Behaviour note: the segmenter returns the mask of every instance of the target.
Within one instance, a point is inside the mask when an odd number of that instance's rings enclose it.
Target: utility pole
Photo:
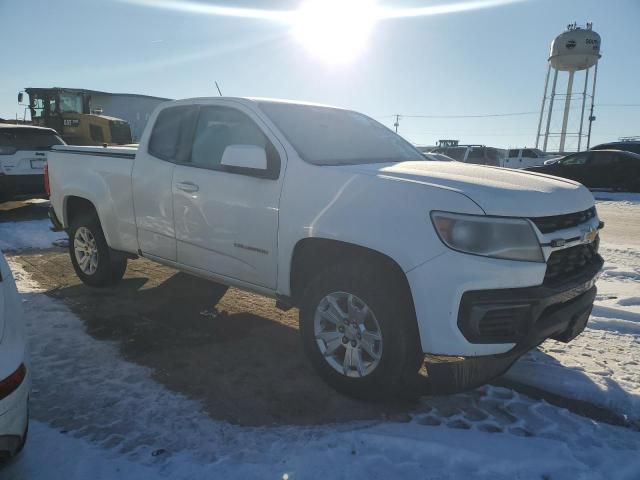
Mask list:
[[[400,116],[401,115],[397,114],[394,116],[396,117],[394,125],[395,129],[395,133],[398,133],[399,122]]]

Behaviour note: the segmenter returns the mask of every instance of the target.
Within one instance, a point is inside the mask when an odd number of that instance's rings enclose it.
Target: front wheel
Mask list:
[[[104,287],[118,283],[124,275],[127,264],[127,258],[111,250],[106,241],[99,221],[96,215],[84,215],[72,221],[69,231],[69,252],[74,269],[78,277],[87,285],[97,287]]]
[[[394,282],[389,280],[389,276],[365,263],[354,262],[328,268],[313,279],[306,290],[300,310],[300,324],[305,350],[315,369],[323,379],[337,390],[348,395],[365,400],[376,400],[398,396],[406,397],[421,365],[422,355],[417,341],[415,316],[409,299]]]

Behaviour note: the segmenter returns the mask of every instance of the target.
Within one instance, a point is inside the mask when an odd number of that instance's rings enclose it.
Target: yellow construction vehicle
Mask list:
[[[127,121],[121,119],[103,115],[101,111],[90,111],[90,95],[83,90],[55,88],[26,88],[25,91],[29,97],[28,107],[30,111],[33,125],[52,128],[58,132],[69,145],[120,145],[133,143],[130,126]],[[24,92],[19,92],[17,101],[22,104],[24,97]]]

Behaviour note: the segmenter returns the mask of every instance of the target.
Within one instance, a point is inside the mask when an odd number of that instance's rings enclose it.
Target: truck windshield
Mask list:
[[[345,165],[410,161],[426,161],[419,151],[408,142],[381,124],[370,118],[356,112],[326,107],[268,102],[260,102],[260,107],[281,131],[304,161],[318,165]]]
[[[65,143],[54,131],[20,127],[21,128],[10,128],[0,129],[0,147],[10,147],[16,150],[37,150],[48,149],[54,145],[62,145]]]

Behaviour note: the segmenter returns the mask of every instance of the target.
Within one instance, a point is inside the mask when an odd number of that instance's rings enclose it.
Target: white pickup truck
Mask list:
[[[547,154],[536,148],[525,148],[523,149],[509,149],[506,156],[502,161],[502,166],[506,168],[523,169],[531,167],[544,165],[545,161],[560,158],[562,158],[562,156]]]
[[[69,233],[70,258],[79,277],[89,286],[107,286],[121,280],[129,259],[141,256],[212,281],[212,301],[218,302],[229,285],[275,298],[278,308],[299,307],[302,340],[309,358],[321,376],[340,391],[367,399],[400,393],[414,381],[425,360],[428,378],[439,392],[475,387],[503,373],[519,356],[548,338],[570,341],[585,328],[596,292],[595,281],[603,262],[597,251],[599,222],[591,193],[576,182],[539,174],[452,162],[427,161],[413,146],[376,121],[353,111],[310,104],[239,98],[202,98],[163,103],[153,114],[137,148],[55,147],[48,160],[52,222]]]

